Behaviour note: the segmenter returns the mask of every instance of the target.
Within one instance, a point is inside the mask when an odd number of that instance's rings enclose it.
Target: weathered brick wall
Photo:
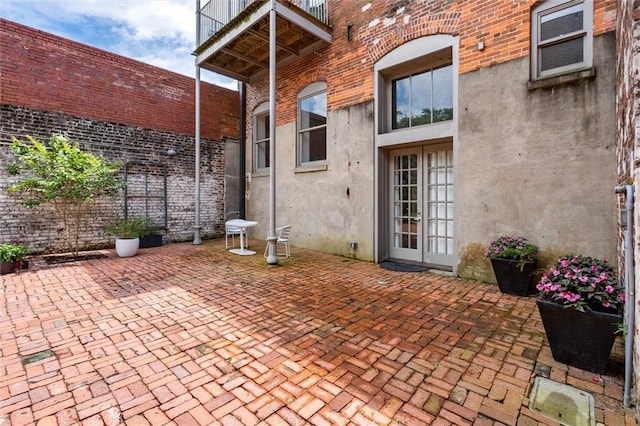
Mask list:
[[[90,118],[96,120],[154,129],[193,136],[195,132],[195,80],[179,74],[8,21],[0,18],[0,103]],[[237,138],[239,101],[237,92],[206,83],[201,83],[201,136],[208,139]]]
[[[28,134],[46,142],[53,133],[63,133],[86,150],[103,156],[110,161],[143,163],[129,166],[130,196],[128,200],[129,215],[149,214],[157,224],[164,225],[164,165],[167,171],[167,225],[164,241],[181,241],[193,238],[195,199],[195,136],[195,84],[193,79],[0,19],[0,241],[18,239],[27,244],[33,253],[62,251],[62,228],[50,206],[27,209],[5,190],[15,179],[7,174],[6,167],[14,158],[9,148],[12,135],[22,139]],[[224,217],[225,144],[238,138],[239,100],[237,92],[202,82],[201,194],[202,238],[222,236]],[[104,234],[103,227],[112,220],[124,216],[124,192],[115,197],[97,200],[88,213],[80,245],[84,249],[112,246],[113,237]],[[149,197],[138,196],[145,184],[151,193]],[[167,149],[175,149],[176,155],[168,156]]]
[[[184,241],[193,238],[195,200],[194,187],[194,137],[174,133],[94,120],[57,113],[7,105],[0,105],[0,218],[0,241],[15,239],[25,242],[33,252],[53,252],[62,250],[62,227],[51,206],[43,205],[32,209],[22,206],[16,198],[5,191],[17,179],[7,174],[6,167],[14,158],[9,148],[10,134],[22,139],[28,134],[46,142],[53,132],[63,131],[71,140],[79,143],[82,149],[102,156],[110,161],[129,162],[127,180],[129,184],[128,211],[130,216],[142,216],[147,214],[159,225],[164,225],[164,178],[162,174],[165,164],[167,175],[167,228],[164,232],[165,241]],[[201,219],[203,239],[221,235],[223,231],[225,140],[212,140],[202,139],[201,144]],[[111,221],[124,215],[124,192],[113,198],[102,197],[90,208],[81,237],[81,248],[90,249],[111,246],[114,237],[104,234],[103,227]],[[150,197],[140,197],[146,182]],[[167,155],[166,151],[171,148],[177,150],[175,155]]]
[[[640,63],[640,3],[626,0],[617,0],[618,14],[616,29],[617,75],[616,87],[617,113],[617,124],[616,129],[618,177],[618,185],[633,185],[635,194],[634,216],[633,221],[635,244],[632,244],[635,260],[635,287],[636,301],[633,305],[635,310],[636,324],[635,328],[630,330],[634,337],[634,354],[633,361],[634,369],[633,384],[636,388],[635,397],[636,412],[640,406],[640,394],[637,390],[640,382],[640,371],[637,367],[640,363],[640,327],[638,321],[640,317],[640,305],[637,301],[640,294],[640,261],[640,246],[638,248],[640,215],[640,206],[637,181],[640,170],[640,161],[636,157],[636,148],[640,143],[638,126],[640,122],[638,118],[640,111],[640,79],[638,67]],[[619,227],[619,256],[618,263],[620,271],[625,271],[624,228]],[[619,197],[619,209],[621,214],[625,201],[624,197]]]
[[[376,61],[399,45],[416,38],[436,34],[451,34],[460,36],[459,61],[459,72],[463,73],[524,57],[529,55],[530,10],[535,1],[437,0],[416,1],[396,0],[383,0],[363,3],[343,0],[330,2],[330,22],[333,28],[333,41],[330,46],[283,69],[278,71],[278,125],[295,121],[295,105],[297,93],[309,83],[325,78],[329,83],[327,90],[329,110],[336,110],[373,99],[373,67]],[[614,30],[616,17],[614,0],[594,0],[594,36]],[[249,110],[268,98],[268,78],[261,82],[251,85],[248,92]],[[353,41],[347,40],[347,28],[350,24],[353,29]],[[484,41],[485,49],[480,52],[477,47],[479,41]]]

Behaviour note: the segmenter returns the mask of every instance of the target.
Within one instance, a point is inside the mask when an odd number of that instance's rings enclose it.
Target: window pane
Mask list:
[[[583,43],[584,37],[578,38],[547,46],[541,48],[541,53],[540,57],[541,63],[541,71],[544,71],[568,65],[582,62],[584,57],[583,50]]]
[[[440,68],[433,71],[433,122],[438,122],[452,120],[453,118],[453,67],[451,65]]]
[[[392,81],[392,129],[396,129],[409,127],[410,123],[409,121],[410,113],[410,77]]]
[[[269,114],[264,114],[266,115],[261,115],[257,117],[256,124],[256,139],[259,140],[267,139],[270,137],[269,132]]]
[[[411,126],[416,126],[425,124],[429,124],[432,122],[431,115],[431,94],[432,74],[431,71],[416,75],[411,77],[411,107],[412,113],[411,122]]]
[[[257,155],[256,162],[257,160],[256,168],[260,169],[269,167],[269,141],[263,142],[257,144]]]
[[[327,98],[326,97],[326,92],[325,92],[300,100],[300,130],[304,130],[310,128],[322,125],[326,125],[327,106],[326,105]]]
[[[583,29],[583,5],[579,4],[556,12],[545,15],[541,17],[540,34],[540,40],[542,41],[574,32]]]
[[[306,162],[324,160],[326,159],[326,127],[321,128],[301,133],[301,162]]]

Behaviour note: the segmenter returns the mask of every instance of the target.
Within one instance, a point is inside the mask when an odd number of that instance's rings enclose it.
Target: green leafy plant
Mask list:
[[[28,251],[25,247],[17,243],[8,242],[4,242],[0,244],[0,262],[4,262],[9,263],[20,261],[27,255]]]
[[[128,218],[126,219],[121,219],[116,221],[110,225],[105,227],[105,232],[106,232],[119,238],[137,238],[155,233],[157,229],[153,224],[149,218]]]
[[[8,188],[9,192],[21,198],[24,205],[34,207],[44,203],[52,203],[63,226],[65,245],[77,257],[79,236],[82,220],[90,205],[96,198],[106,195],[114,195],[125,186],[118,175],[119,163],[109,163],[99,156],[80,150],[78,143],[71,143],[64,135],[52,135],[47,145],[28,135],[27,142],[22,142],[14,137],[11,149],[17,160],[8,167],[9,173],[22,178]]]
[[[566,308],[572,308],[581,311],[595,311],[616,313],[621,310],[624,304],[625,296],[623,287],[619,284],[618,279],[611,265],[604,260],[583,256],[566,255],[559,259],[556,265],[552,266],[549,271],[542,275],[537,287],[540,292],[541,299],[561,304]]]
[[[522,237],[501,236],[490,243],[490,244],[485,250],[485,256],[489,258],[519,260],[526,261],[536,259],[538,252],[538,247],[530,243],[526,238]]]

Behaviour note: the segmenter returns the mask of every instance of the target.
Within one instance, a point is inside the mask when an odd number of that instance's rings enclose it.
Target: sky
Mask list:
[[[195,57],[191,54],[195,48],[195,0],[0,0],[0,16],[5,19],[124,56],[195,78]],[[202,69],[201,74],[202,80],[235,90],[238,86],[235,80]],[[207,0],[200,0],[204,5]]]

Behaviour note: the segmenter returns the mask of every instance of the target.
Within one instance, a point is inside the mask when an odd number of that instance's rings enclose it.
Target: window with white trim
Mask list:
[[[392,80],[391,85],[391,109],[392,130],[451,120],[453,119],[453,103],[452,64],[433,69],[429,68],[420,72]]]
[[[270,149],[269,104],[265,102],[255,109],[253,122],[254,148],[253,150],[254,154],[254,172],[264,172],[268,171],[270,164]]]
[[[576,0],[572,1],[560,0],[549,0],[532,9],[531,38],[531,74],[533,80],[587,69],[592,67],[593,57],[593,0]]]
[[[297,120],[298,142],[298,166],[308,165],[318,162],[324,162],[327,158],[326,153],[327,99],[326,86],[326,82],[317,82],[308,86],[299,93],[298,97]]]

